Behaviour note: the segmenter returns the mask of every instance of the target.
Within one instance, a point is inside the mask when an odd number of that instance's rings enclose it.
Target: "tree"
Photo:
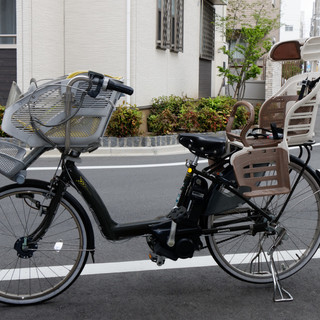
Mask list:
[[[228,56],[228,67],[218,67],[221,76],[223,76],[227,79],[227,83],[233,87],[234,91],[234,98],[238,99],[242,99],[244,94],[246,81],[259,75],[261,71],[257,63],[260,58],[269,51],[272,45],[272,40],[267,37],[271,31],[279,27],[279,16],[274,9],[269,7],[264,0],[259,0],[253,3],[249,3],[245,0],[228,0],[227,15],[224,17],[217,17],[218,24],[222,29],[222,31],[226,38],[227,46],[221,48],[222,52]]]

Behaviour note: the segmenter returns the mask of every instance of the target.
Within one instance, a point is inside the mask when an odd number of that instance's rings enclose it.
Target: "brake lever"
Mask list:
[[[90,97],[95,98],[99,95],[100,92],[103,85],[104,75],[102,74],[91,71],[89,71],[88,74],[89,77],[92,82],[92,83],[96,85],[96,88],[93,90],[88,91],[87,93]]]

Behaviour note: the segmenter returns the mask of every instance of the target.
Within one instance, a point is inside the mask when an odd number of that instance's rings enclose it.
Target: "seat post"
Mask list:
[[[199,157],[200,156],[195,155],[195,156],[192,162],[192,165],[196,167],[198,165]]]

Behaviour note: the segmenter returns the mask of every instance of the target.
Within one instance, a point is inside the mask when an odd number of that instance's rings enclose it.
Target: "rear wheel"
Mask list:
[[[307,167],[299,179],[303,164],[299,159],[292,157],[289,165],[291,186],[292,188],[299,177],[298,183],[291,196],[282,214],[280,212],[288,198],[288,194],[273,196],[257,197],[249,199],[257,206],[265,210],[271,215],[279,218],[276,228],[279,230],[284,229],[286,235],[276,248],[273,255],[277,271],[280,279],[287,278],[301,269],[312,257],[318,248],[320,241],[320,186],[314,171]],[[273,281],[270,266],[270,260],[269,249],[274,245],[277,234],[273,235],[268,232],[259,232],[253,235],[251,231],[226,231],[221,233],[217,233],[206,237],[207,243],[212,256],[223,269],[236,278],[253,283],[268,283]],[[230,221],[229,227],[235,226],[230,220],[249,217],[253,209],[241,201],[236,201],[233,194],[224,189],[214,191],[222,194],[229,203],[235,203],[234,208],[222,211],[208,217],[207,223],[210,229],[215,223]]]
[[[0,301],[13,304],[29,304],[41,302],[59,294],[72,284],[79,275],[85,264],[88,256],[86,230],[81,216],[78,211],[78,205],[68,193],[61,199],[54,220],[45,234],[40,240],[34,243],[30,239],[29,235],[37,229],[45,217],[47,207],[50,203],[51,197],[47,187],[42,183],[33,181],[22,185],[14,185],[0,189]]]

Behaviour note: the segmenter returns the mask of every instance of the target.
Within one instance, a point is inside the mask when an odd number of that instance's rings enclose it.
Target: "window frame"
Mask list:
[[[0,48],[16,48],[16,1],[14,0],[10,0],[4,1],[6,0],[0,0]],[[6,19],[2,19],[2,15],[6,18],[7,18],[10,23],[6,24]]]
[[[207,60],[214,60],[215,56],[215,10],[214,6],[211,1],[207,0],[201,0],[201,9],[200,24],[201,22],[200,29],[200,58]]]
[[[166,50],[168,49],[174,52],[183,52],[183,37],[184,27],[183,29],[184,21],[184,0],[157,0],[157,33],[156,48],[159,49]]]
[[[287,25],[286,23],[285,27],[285,31],[288,32],[292,32],[294,28],[293,25]]]

